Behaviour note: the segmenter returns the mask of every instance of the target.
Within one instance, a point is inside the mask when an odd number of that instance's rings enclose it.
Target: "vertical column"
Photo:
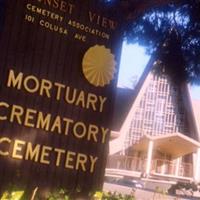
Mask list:
[[[150,172],[151,168],[152,159],[153,151],[154,142],[151,140],[150,139],[148,146],[147,158],[146,171],[146,175],[148,176]]]
[[[193,161],[194,166],[195,165],[193,177],[194,179],[194,181],[199,182],[200,180],[200,148],[198,148],[196,154],[195,158],[196,157]]]
[[[167,158],[166,160],[167,157],[165,152],[164,157],[162,160],[163,160],[163,163],[161,167],[161,174],[167,174],[168,172],[166,170],[166,164]]]
[[[178,176],[179,176],[179,172],[181,160],[181,157],[180,157],[176,159],[175,162],[175,174],[173,175]]]

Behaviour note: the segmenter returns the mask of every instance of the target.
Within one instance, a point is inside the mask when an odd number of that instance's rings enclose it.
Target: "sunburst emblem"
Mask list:
[[[114,55],[112,54],[110,49],[106,48],[103,46],[95,45],[87,50],[83,58],[82,65],[83,73],[85,77],[89,82],[91,84],[97,87],[103,87],[106,85],[110,84],[111,80],[114,78],[115,68],[116,64]]]

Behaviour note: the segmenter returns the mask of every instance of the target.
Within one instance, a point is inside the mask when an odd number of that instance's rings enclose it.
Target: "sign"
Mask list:
[[[10,0],[5,2],[5,17],[1,16],[3,26],[0,35],[0,173],[1,191],[5,190],[10,185],[25,186],[31,191],[35,188],[65,188],[69,190],[77,189],[88,192],[101,188],[105,169],[110,131],[110,120],[112,115],[114,90],[115,90],[121,44],[120,22],[116,10],[110,10],[99,0],[88,0],[84,2],[72,0]]]

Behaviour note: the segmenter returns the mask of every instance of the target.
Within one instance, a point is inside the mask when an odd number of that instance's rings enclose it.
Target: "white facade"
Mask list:
[[[165,150],[161,152],[161,157],[166,159],[161,165],[159,173],[163,173],[169,171],[173,171],[173,175],[178,177],[180,173],[179,169],[187,170],[185,162],[189,165],[193,166],[192,170],[192,178],[196,181],[200,181],[200,153],[198,140],[199,138],[198,128],[194,114],[188,90],[187,84],[174,81],[165,71],[165,67],[158,61],[153,63],[150,61],[151,68],[150,69],[143,78],[138,90],[137,95],[119,133],[119,137],[110,142],[110,155],[114,155],[118,154],[130,157],[138,153],[133,153],[135,145],[145,136],[155,137],[158,136],[171,136],[169,134],[180,133],[180,136],[183,140],[178,141],[190,145],[194,144],[194,148],[192,146],[188,156],[183,150],[181,157],[174,157],[169,154]],[[145,169],[142,170],[147,174],[151,174],[152,164],[152,160],[155,159],[155,151],[159,152],[154,143],[156,141],[149,141],[148,145],[146,148]],[[178,150],[180,143],[174,144]],[[170,169],[171,163],[173,163],[173,169]],[[139,158],[144,160],[144,157]],[[140,155],[145,156],[144,153]],[[141,160],[138,162],[141,163]]]

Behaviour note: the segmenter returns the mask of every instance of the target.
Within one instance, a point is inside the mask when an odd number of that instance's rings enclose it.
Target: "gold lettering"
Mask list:
[[[107,18],[103,17],[102,20],[102,27],[107,28],[108,20]]]
[[[61,11],[66,12],[67,10],[67,3],[65,1],[61,1],[60,8]]]
[[[38,112],[38,116],[37,121],[36,128],[45,129],[43,130],[49,131],[50,122],[51,116],[51,114],[47,114],[44,118],[44,114],[42,112]]]
[[[57,88],[56,100],[60,100],[61,99],[60,95],[61,97],[61,89],[64,89],[65,87],[66,86],[60,83],[55,82],[54,84]]]
[[[98,157],[94,157],[90,155],[89,157],[90,157],[91,164],[90,169],[90,173],[93,173],[94,171],[95,165],[98,159]]]
[[[0,139],[0,144],[5,143],[6,143],[10,144],[11,142],[11,140],[9,138],[5,137],[1,138]],[[0,149],[0,155],[3,156],[8,156],[9,155],[9,151],[1,151]]]
[[[26,144],[25,141],[17,140],[17,138],[14,142],[13,150],[12,154],[12,158],[19,159],[23,159],[23,157],[24,156],[20,155],[20,152],[21,154],[23,149],[21,148]]]
[[[24,111],[23,107],[15,105],[13,105],[12,108],[10,118],[10,122],[14,122],[16,117],[17,123],[21,125],[22,123],[22,119],[21,119],[24,112]]]
[[[74,156],[77,154],[74,152],[68,151],[66,155],[66,157],[65,168],[74,169],[74,165],[72,163],[74,160]]]
[[[48,159],[50,155],[49,156],[49,151],[52,151],[52,147],[46,146],[44,145],[42,148],[41,156],[40,159],[40,163],[47,164],[48,164],[49,166],[50,162],[51,161],[47,160]]]
[[[70,87],[66,87],[65,100],[66,102],[70,104],[74,103],[74,102],[76,98],[77,93],[77,89],[73,89],[73,96],[72,94],[71,100],[69,96],[70,96],[69,92],[70,94]]]
[[[97,136],[95,135],[97,135],[99,130],[97,126],[95,125],[89,125],[88,132],[87,140],[89,140],[90,141],[92,136],[93,140],[93,141],[97,142]]]
[[[86,171],[86,168],[87,156],[83,154],[79,153],[77,156],[76,166],[76,170],[80,169],[78,168],[81,167],[83,171]]]
[[[67,118],[63,118],[63,120],[65,123],[65,129],[64,134],[67,135],[68,135],[69,127],[70,124],[74,122],[72,119]]]
[[[57,9],[58,9],[63,12],[69,12],[67,13],[72,14],[73,10],[75,6],[76,5],[67,2],[63,0],[36,0],[39,2],[44,3],[44,4],[49,6],[50,7]]]
[[[34,162],[38,162],[40,150],[40,146],[38,143],[33,150],[33,148],[32,143],[28,142],[25,156],[25,160],[34,160]]]
[[[51,81],[44,79],[42,79],[41,84],[40,91],[40,95],[43,96],[45,90],[45,92],[47,97],[50,98],[51,97],[50,93],[50,89],[52,89],[52,85]]]
[[[84,91],[81,91],[79,95],[75,104],[77,107],[79,104],[83,104],[81,105],[84,109],[85,107],[85,101],[84,94],[85,96]]]
[[[42,13],[46,10],[43,9],[43,10],[40,8],[36,7],[36,11],[35,9],[34,12],[41,14],[44,14]],[[33,11],[33,9],[31,10]]]
[[[75,88],[72,88],[63,84],[56,82],[54,82],[54,83],[49,80],[43,79],[39,79],[35,76],[32,75],[26,76],[22,73],[21,72],[17,74],[12,70],[10,70],[9,73],[7,84],[8,87],[13,87],[19,90],[22,89],[27,92],[30,93],[35,93],[37,92],[40,96],[44,96],[50,98],[52,98],[52,90],[55,89],[55,97],[53,97],[57,100],[61,100],[63,99],[66,103],[70,104],[74,104],[75,106],[79,106],[83,108],[90,109],[95,110],[93,111],[103,112],[104,106],[107,99],[107,98],[102,96],[98,96],[92,93],[87,93],[82,90],[80,91]],[[6,116],[0,116],[0,120],[7,120]],[[5,107],[8,105],[2,104],[0,104],[0,107]],[[46,23],[42,20],[40,20],[40,23]],[[21,85],[23,85],[23,89],[22,87]],[[64,92],[65,89],[65,94]]]
[[[27,4],[26,6],[28,10],[31,10],[32,6],[31,4]]]
[[[43,23],[45,23],[44,20],[40,20],[39,24],[42,26],[46,25]]]
[[[56,131],[54,130],[57,129],[57,132],[61,134],[61,120],[60,116],[57,116],[55,119],[51,128],[51,132],[52,132]]]
[[[91,155],[87,155],[82,153],[78,153],[71,151],[66,151],[63,149],[58,148],[54,148],[50,146],[42,146],[39,144],[34,145],[30,142],[26,142],[21,140],[15,139],[13,145],[11,158],[16,159],[23,160],[21,159],[29,160],[34,162],[38,162],[38,161],[43,164],[49,165],[51,162],[51,153],[55,153],[55,166],[60,167],[63,162],[64,161],[64,167],[70,169],[80,170],[84,171],[84,172],[88,170],[90,173],[94,173],[95,168],[98,158]],[[5,137],[1,137],[3,138],[0,138],[0,156],[9,156],[9,148],[12,142],[9,138]],[[65,158],[65,162],[63,159]]]
[[[0,102],[0,107],[2,107],[9,108],[9,104],[8,104],[5,102]],[[0,121],[2,121],[7,120],[7,116],[1,116],[0,114]]]
[[[95,112],[96,110],[96,106],[97,100],[98,100],[96,95],[91,93],[88,93],[87,101],[86,108],[89,109],[91,105],[93,109]]]
[[[102,112],[104,107],[104,103],[106,102],[107,98],[105,97],[99,96],[100,103],[100,107],[99,112]]]
[[[81,122],[78,122],[74,125],[73,130],[74,136],[79,139],[83,138],[84,136],[85,138],[86,132],[86,128],[85,124]]]
[[[59,8],[59,0],[54,0],[53,3],[53,7],[55,8]]]
[[[30,93],[34,93],[38,91],[40,84],[38,80],[35,76],[31,75],[29,76],[28,76],[25,78],[23,83],[25,90],[29,92]],[[31,81],[33,84],[32,89],[29,85],[28,82],[30,83]]]
[[[89,18],[90,22],[93,22],[95,18],[96,14],[91,12],[90,10],[89,12]]]
[[[70,3],[68,4],[69,8],[69,14],[72,14],[73,10],[75,6],[75,5]]]
[[[11,87],[15,88],[16,87],[19,91],[21,88],[23,76],[23,73],[20,72],[17,76],[16,78],[15,75],[14,70],[9,70],[8,80],[7,83],[7,87]]]
[[[61,154],[64,154],[65,152],[65,151],[61,149],[56,148],[53,150],[57,153],[56,162],[56,166],[60,166],[60,161],[61,163],[60,159],[61,161]]]
[[[96,21],[98,22],[96,22],[99,26],[100,24],[100,19],[101,19],[100,15],[97,15],[97,20]]]
[[[96,24],[107,29],[108,28],[112,30],[116,29],[117,24],[118,23],[114,21],[102,16],[97,14],[98,13],[92,13],[90,10],[89,13],[89,21],[93,23],[97,23]]]
[[[109,129],[108,128],[106,129],[103,127],[101,127],[102,133],[103,134],[102,137],[102,141],[101,141],[104,145],[106,138],[107,134],[109,133]]]
[[[34,118],[34,114],[38,113],[37,112],[36,110],[30,109],[28,108],[26,111],[24,125],[28,127],[34,127],[34,124],[31,120],[35,119]]]

